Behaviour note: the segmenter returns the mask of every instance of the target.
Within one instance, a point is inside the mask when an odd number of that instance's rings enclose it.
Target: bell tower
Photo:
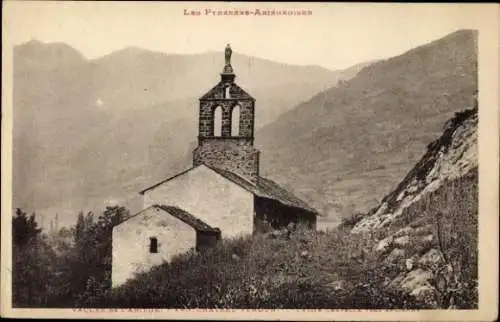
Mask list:
[[[236,76],[231,65],[232,50],[229,44],[225,47],[225,62],[219,83],[199,99],[199,125],[198,146],[193,152],[193,162],[194,166],[201,164],[233,172],[252,181],[256,180],[259,174],[259,151],[253,147],[254,141],[255,99],[248,94],[234,82]]]

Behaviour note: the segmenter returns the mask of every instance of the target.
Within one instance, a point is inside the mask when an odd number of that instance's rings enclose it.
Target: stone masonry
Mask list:
[[[212,167],[216,167],[236,173],[253,181],[259,174],[259,154],[261,153],[252,146],[251,141],[238,138],[228,137],[230,138],[205,138],[201,140],[199,145],[193,152],[194,166],[202,164]]]
[[[222,108],[222,129],[221,133],[223,137],[234,136],[248,138],[253,138],[254,124],[254,100],[218,99],[206,100],[202,99],[200,101],[199,124],[199,138],[214,137],[214,116],[216,108]],[[231,133],[232,123],[231,125],[232,113],[235,106],[239,106],[240,113],[239,126],[239,133]]]
[[[193,162],[194,166],[202,164],[230,171],[252,180],[256,179],[259,174],[259,151],[253,147],[254,139],[255,99],[248,94],[234,82],[235,77],[230,61],[230,51],[226,57],[226,64],[223,69],[220,82],[208,92],[200,98],[199,113],[199,127],[198,146],[193,152]],[[239,106],[239,133],[232,133],[232,116],[235,106]],[[221,127],[220,136],[215,136],[215,109],[222,109]]]

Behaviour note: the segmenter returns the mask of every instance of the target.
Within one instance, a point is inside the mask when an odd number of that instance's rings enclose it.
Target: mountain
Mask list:
[[[192,144],[197,134],[198,98],[218,82],[223,62],[223,53],[217,52],[188,55],[169,54],[130,47],[90,61],[76,50],[64,43],[45,43],[34,40],[14,47],[14,150],[13,205],[27,210],[54,215],[59,211],[61,220],[71,217],[67,223],[73,223],[77,210],[101,208],[104,200],[122,200],[160,178],[174,173],[190,165]],[[270,123],[280,115],[316,93],[356,74],[361,65],[342,71],[331,71],[318,66],[293,66],[236,53],[232,61],[237,77],[236,81],[257,99],[258,109],[256,127]]]
[[[474,108],[459,112],[445,124],[445,130],[441,137],[429,144],[427,151],[395,189],[384,198],[382,202],[354,225],[351,234],[356,235],[367,233],[376,239],[374,247],[371,251],[382,261],[394,265],[397,274],[387,283],[388,287],[399,288],[415,296],[422,298],[435,298],[441,291],[439,281],[441,277],[449,289],[458,288],[457,294],[460,299],[460,292],[473,290],[477,286],[478,224],[478,175],[477,130],[478,122],[477,105]],[[463,305],[455,301],[454,305]]]
[[[351,229],[345,225],[325,231],[314,231],[300,229],[262,234],[234,240],[225,240],[207,253],[189,251],[136,276],[111,292],[94,292],[105,295],[89,299],[86,303],[99,307],[225,308],[308,309],[474,309],[478,309],[478,211],[477,106],[455,114],[445,125],[444,133],[428,146],[428,150],[395,189],[385,197],[383,202]]]
[[[46,207],[59,196],[64,199],[71,193],[77,192],[78,184],[82,180],[84,169],[77,170],[74,157],[81,149],[85,137],[107,123],[110,117],[104,112],[95,108],[94,84],[87,81],[89,74],[87,61],[81,54],[66,44],[47,44],[37,41],[32,41],[26,44],[14,48],[13,135],[13,203],[15,207],[36,209],[36,206]]]
[[[392,223],[398,217],[402,215],[408,207],[422,199],[427,195],[439,189],[448,182],[459,179],[478,167],[477,146],[477,128],[478,120],[477,107],[457,113],[446,123],[444,132],[440,138],[430,143],[426,152],[415,166],[391,193],[385,197],[380,205],[372,210],[370,214],[363,219],[353,228],[353,232],[366,231],[382,228]]]
[[[472,106],[477,88],[477,31],[460,30],[430,43],[410,50],[398,56],[374,63],[364,68],[354,77],[316,95],[309,100],[286,112],[273,122],[265,126],[256,133],[256,144],[261,150],[261,173],[281,183],[293,187],[295,193],[310,202],[329,216],[329,225],[339,224],[340,218],[359,212],[364,213],[378,204],[382,196],[387,193],[416,162],[428,143],[435,139],[441,134],[442,124],[457,111]]]

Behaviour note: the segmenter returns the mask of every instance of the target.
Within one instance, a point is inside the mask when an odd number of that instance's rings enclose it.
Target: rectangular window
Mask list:
[[[156,237],[151,237],[150,239],[149,252],[152,253],[158,253],[158,242]]]

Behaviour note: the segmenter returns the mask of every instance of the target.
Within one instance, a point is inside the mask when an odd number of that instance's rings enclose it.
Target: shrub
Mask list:
[[[194,250],[177,256],[170,262],[159,266],[146,273],[139,274],[132,280],[118,288],[109,290],[109,262],[101,260],[109,257],[109,237],[92,238],[100,226],[82,216],[74,233],[78,235],[73,252],[57,265],[68,268],[70,274],[52,280],[61,284],[48,292],[48,299],[40,298],[36,305],[47,303],[62,303],[66,294],[81,294],[75,300],[69,296],[68,305],[82,307],[181,308],[310,309],[403,309],[447,307],[468,308],[477,307],[477,171],[468,176],[448,184],[406,209],[402,216],[390,226],[364,234],[351,234],[350,229],[363,215],[355,213],[337,228],[324,232],[316,232],[300,226],[277,234],[269,233],[224,240],[213,249],[199,253]],[[385,263],[372,251],[377,240],[407,226],[415,228],[431,225],[434,229],[424,230],[436,236],[430,245],[418,245],[419,235],[412,235],[406,253],[421,253],[430,247],[439,248],[446,256],[446,265],[435,268],[436,280],[433,285],[440,291],[436,299],[417,300],[403,291],[390,287],[389,282],[399,276],[404,268],[400,264]],[[100,261],[103,273],[82,270],[82,257]],[[83,246],[99,240],[100,246],[91,251]],[[104,215],[97,223],[113,222],[112,217]],[[100,231],[110,231],[106,223]],[[444,279],[444,288],[438,285]],[[93,261],[86,264],[95,266]]]
[[[158,307],[181,308],[251,308],[258,309],[317,308],[336,308],[359,307],[359,303],[368,308],[385,308],[411,306],[411,298],[402,303],[399,295],[395,298],[378,279],[373,278],[375,262],[368,251],[372,245],[369,236],[351,236],[347,230],[334,230],[321,234],[299,227],[290,234],[284,234],[273,238],[269,235],[259,235],[224,241],[209,252],[200,254],[184,254],[147,273],[140,274],[135,279],[116,289],[102,302],[114,307]],[[335,282],[344,285],[336,290],[332,289]]]
[[[352,228],[360,221],[366,216],[366,214],[360,213],[354,213],[352,214],[347,216],[341,219],[341,226],[343,226],[345,228]]]

